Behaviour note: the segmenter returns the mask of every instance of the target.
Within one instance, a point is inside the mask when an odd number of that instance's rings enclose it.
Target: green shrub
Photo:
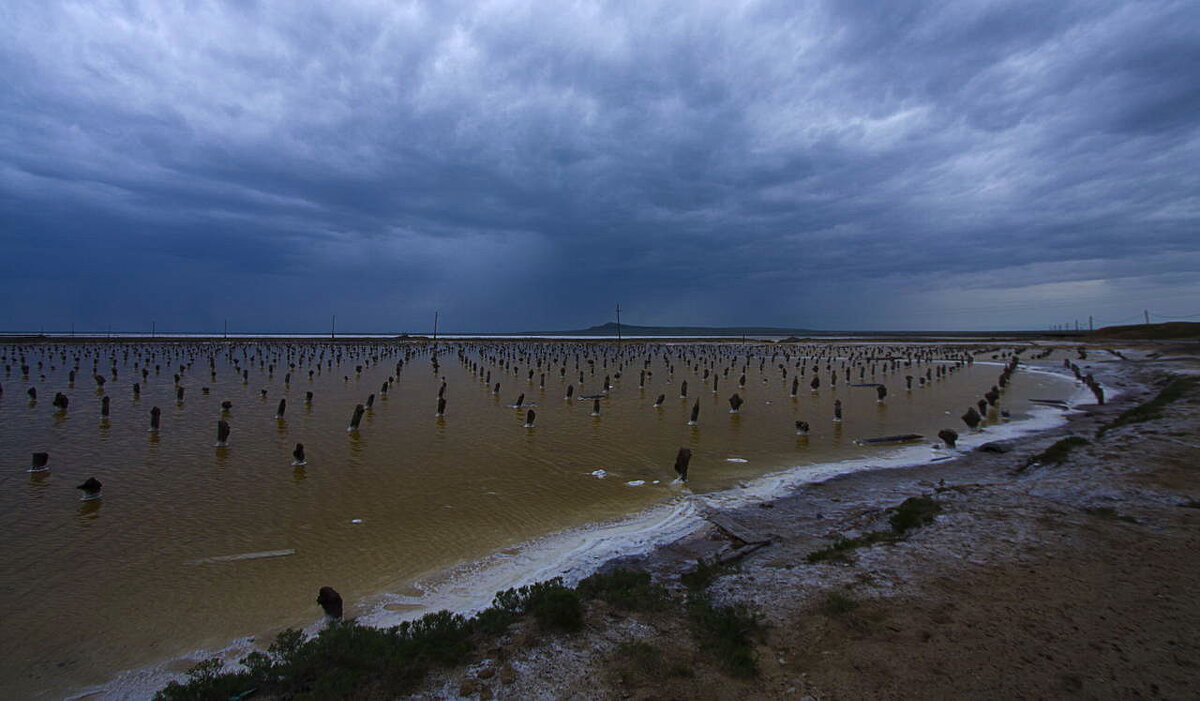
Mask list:
[[[473,619],[476,629],[485,635],[494,636],[502,635],[510,626],[520,618],[520,614],[493,606],[478,613]]]
[[[156,701],[226,701],[230,698],[238,696],[254,688],[255,684],[247,674],[235,673],[222,673],[223,662],[217,658],[211,658],[197,664],[187,671],[187,680],[183,682],[171,682],[155,696]]]
[[[583,611],[580,596],[575,590],[560,586],[547,591],[531,604],[530,611],[541,628],[548,630],[555,630],[563,632],[574,632],[580,630],[583,625]]]
[[[160,701],[225,701],[254,688],[268,695],[317,701],[354,697],[367,688],[377,688],[386,695],[401,695],[423,678],[432,665],[447,666],[463,662],[472,649],[470,637],[474,625],[461,616],[443,611],[385,630],[361,626],[351,621],[336,621],[308,640],[300,631],[285,630],[265,652],[253,652],[241,661],[246,671],[221,674],[219,660],[209,660],[193,669],[185,683],[171,683],[155,696]]]
[[[889,522],[893,530],[899,534],[911,529],[920,527],[932,523],[936,516],[941,510],[941,506],[936,500],[926,497],[910,497],[897,507]]]
[[[567,632],[572,632],[580,629],[583,623],[582,606],[579,594],[574,590],[563,585],[561,577],[497,593],[492,607],[511,616],[531,614],[542,628]],[[496,620],[502,620],[502,615],[496,614]]]
[[[700,559],[692,570],[683,574],[679,580],[691,591],[702,591],[708,588],[715,579],[721,575],[735,570],[735,566],[731,564],[723,564]]]
[[[650,611],[660,609],[667,600],[667,592],[663,587],[653,582],[649,573],[621,568],[604,573],[596,573],[581,581],[576,589],[586,598],[603,600],[616,608],[631,611]]]

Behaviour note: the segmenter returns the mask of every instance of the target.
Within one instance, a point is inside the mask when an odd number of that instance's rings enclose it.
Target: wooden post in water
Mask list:
[[[353,412],[347,431],[352,433],[358,431],[361,420],[365,411],[363,404],[357,404]]]
[[[687,482],[689,464],[692,456],[692,452],[689,448],[681,447],[677,453],[674,469],[677,474],[680,481]]]
[[[341,596],[332,587],[324,586],[320,588],[316,601],[322,608],[326,616],[332,619],[339,620],[343,617],[343,601]]]
[[[94,500],[102,498],[102,483],[94,477],[90,477],[84,482],[75,488],[84,492],[80,500],[87,501]]]

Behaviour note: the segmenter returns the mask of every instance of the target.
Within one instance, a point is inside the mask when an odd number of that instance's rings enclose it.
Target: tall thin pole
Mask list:
[[[331,315],[331,339],[335,338],[336,320],[336,314]]]
[[[1148,310],[1144,310],[1144,312],[1145,324],[1149,326],[1150,322]]]
[[[435,310],[435,316],[433,328],[433,342],[436,347],[437,339],[439,318],[440,312]]]
[[[1093,316],[1089,314],[1088,320],[1089,328],[1089,332],[1093,332],[1094,330],[1094,323]]]
[[[618,340],[619,344],[622,340],[622,333],[620,317],[621,309],[619,302],[616,307],[616,317]]]
[[[228,321],[226,318],[224,321],[224,327],[223,336],[226,340],[228,336]]]

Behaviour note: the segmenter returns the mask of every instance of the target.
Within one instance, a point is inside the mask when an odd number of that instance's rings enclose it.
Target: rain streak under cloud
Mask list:
[[[438,309],[448,330],[487,331],[575,328],[608,321],[620,301],[630,323],[791,326],[830,329],[1044,328],[1095,315],[1098,323],[1140,322],[1144,308],[1161,317],[1200,314],[1200,4],[1179,2],[577,2],[344,2],[309,5],[282,0],[198,2],[10,0],[0,11],[0,289],[2,330],[125,329],[219,330],[320,331],[333,313],[346,331],[426,331]]]

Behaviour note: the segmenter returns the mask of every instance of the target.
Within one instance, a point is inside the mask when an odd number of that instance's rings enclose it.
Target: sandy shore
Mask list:
[[[420,698],[714,699],[719,698],[903,699],[912,698],[1195,698],[1200,671],[1200,605],[1193,588],[1200,574],[1200,397],[1194,389],[1154,421],[1121,427],[1095,439],[1097,429],[1122,411],[1149,400],[1172,373],[1200,373],[1200,360],[1189,358],[1093,363],[1090,372],[1121,396],[1106,406],[1077,406],[1060,427],[1005,443],[1006,452],[969,451],[959,458],[912,468],[858,472],[796,489],[784,497],[711,514],[716,524],[622,565],[643,569],[672,589],[700,557],[746,551],[744,541],[767,541],[714,580],[709,590],[715,602],[746,604],[758,612],[764,625],[756,639],[757,675],[743,680],[728,676],[711,653],[700,648],[679,610],[629,614],[592,602],[583,633],[551,636],[524,627],[501,639],[477,664],[430,676]],[[936,520],[900,541],[856,549],[845,562],[808,564],[804,556],[837,540],[888,527],[889,508],[912,496],[932,496],[943,508]],[[1068,434],[1089,438],[1061,464],[1025,467],[1030,458]],[[655,650],[655,664],[629,659],[627,642],[643,641]]]

